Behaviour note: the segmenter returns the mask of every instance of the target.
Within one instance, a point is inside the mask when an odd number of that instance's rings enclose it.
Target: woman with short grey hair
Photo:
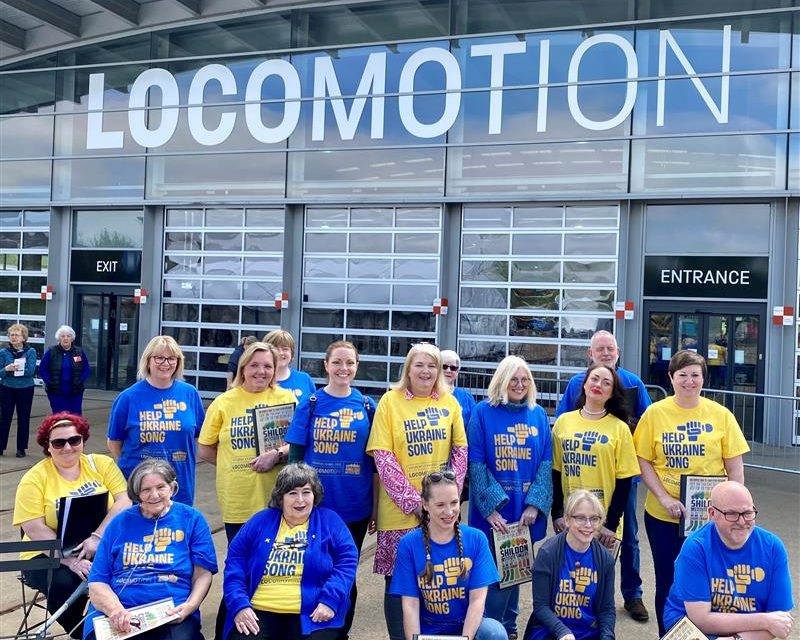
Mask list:
[[[73,328],[67,325],[62,325],[56,331],[54,335],[57,344],[51,347],[44,353],[39,366],[40,375],[45,385],[48,398],[53,413],[64,411],[81,416],[83,395],[86,381],[90,376],[91,372],[88,359],[81,347],[75,344],[76,333]]]

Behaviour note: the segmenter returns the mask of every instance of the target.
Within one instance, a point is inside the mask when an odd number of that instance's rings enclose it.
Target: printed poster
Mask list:
[[[660,640],[708,640],[708,637],[700,631],[688,617],[684,616],[669,629],[664,636]]]
[[[498,586],[502,589],[532,581],[532,569],[534,554],[529,527],[516,522],[507,525],[507,533],[493,531],[493,538],[495,555],[497,566],[501,579]]]
[[[254,409],[256,456],[286,444],[284,439],[293,416],[296,404],[292,403],[260,407]]]
[[[685,537],[701,528],[708,520],[708,507],[711,502],[711,491],[718,483],[728,480],[726,476],[689,475],[681,475],[680,499],[688,512],[688,517],[681,517],[679,525],[679,536]]]
[[[179,618],[179,614],[167,615],[167,611],[174,608],[173,598],[166,598],[151,603],[130,608],[132,630],[128,633],[122,634],[113,629],[108,618],[104,616],[95,618],[93,622],[96,640],[120,640],[132,637],[146,632]]]

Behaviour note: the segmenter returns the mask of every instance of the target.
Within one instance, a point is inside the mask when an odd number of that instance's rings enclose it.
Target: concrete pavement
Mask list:
[[[800,475],[747,468],[745,472],[747,483],[753,494],[759,511],[759,524],[781,536],[789,550],[795,605],[800,600]],[[351,640],[382,640],[387,638],[383,616],[383,578],[372,573],[372,560],[374,553],[374,537],[368,537],[365,542],[357,578],[359,596]],[[26,458],[0,457],[0,541],[19,540],[19,531],[11,526],[16,486],[26,470],[44,455],[34,440],[35,430],[44,415],[50,411],[43,389],[37,388],[32,421],[31,445]],[[623,640],[657,638],[657,629],[653,614],[653,575],[651,555],[643,525],[640,529],[641,573],[644,584],[644,601],[651,613],[651,621],[643,624],[632,621],[622,607],[622,598],[617,594],[617,637]],[[225,555],[226,542],[216,498],[213,467],[202,462],[198,467],[195,505],[206,517],[211,527],[221,566]],[[87,391],[84,402],[84,413],[93,429],[86,451],[106,453],[105,436],[109,411],[116,392]],[[20,587],[14,574],[0,574],[0,636],[14,634],[19,622]],[[213,635],[214,621],[221,593],[222,580],[220,574],[215,579],[210,593],[202,607],[203,628],[208,639]],[[521,592],[520,632],[524,627],[531,612],[531,592],[529,586],[523,585]],[[789,638],[800,640],[800,623]],[[645,493],[643,488],[640,492],[640,514]],[[13,430],[9,448],[13,457]]]

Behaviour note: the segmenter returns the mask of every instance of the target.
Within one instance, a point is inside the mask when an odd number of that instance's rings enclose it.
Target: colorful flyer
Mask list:
[[[708,507],[711,502],[711,492],[714,486],[726,480],[727,476],[689,475],[681,475],[680,498],[688,513],[688,517],[681,517],[679,525],[679,536],[685,537],[701,528],[708,520]]]
[[[688,617],[684,616],[669,629],[660,640],[708,640],[708,637],[699,630],[695,624],[691,622]]]
[[[120,633],[112,627],[109,619],[105,616],[94,618],[93,622],[96,640],[120,640],[136,636],[156,628],[179,618],[179,614],[168,615],[166,612],[174,608],[173,598],[167,598],[150,603],[127,609],[131,614],[131,622],[132,630],[128,633]]]
[[[493,531],[494,548],[498,571],[501,577],[499,584],[501,589],[532,581],[533,551],[533,545],[531,540],[529,527],[516,522],[507,525],[507,533]]]
[[[281,446],[285,443],[284,439],[295,410],[295,403],[258,407],[254,410],[254,417],[256,449],[256,454],[260,455],[270,450]]]

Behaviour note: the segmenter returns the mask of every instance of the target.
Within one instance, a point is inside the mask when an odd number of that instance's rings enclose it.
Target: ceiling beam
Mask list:
[[[23,51],[25,47],[25,30],[0,19],[0,41],[12,47]]]
[[[2,3],[35,18],[60,31],[74,37],[80,37],[81,31],[81,17],[48,0],[2,0]]]
[[[91,2],[101,8],[126,22],[131,26],[139,26],[139,4],[133,0],[91,0]]]
[[[201,16],[201,0],[174,0],[172,1],[180,5],[185,9],[192,13],[192,15],[197,16]]]

